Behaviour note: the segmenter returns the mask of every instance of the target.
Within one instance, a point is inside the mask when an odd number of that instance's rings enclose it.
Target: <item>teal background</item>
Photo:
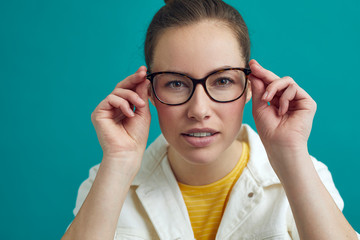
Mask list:
[[[119,1],[65,0],[39,1],[12,0],[0,2],[0,120],[1,198],[0,239],[59,239],[73,218],[72,212],[80,183],[87,178],[89,168],[101,161],[102,154],[89,115],[99,102],[108,95],[119,81],[132,73],[143,63],[143,43],[147,26],[155,12],[163,5],[163,1]],[[328,166],[333,175],[334,180],[345,202],[344,214],[355,229],[360,232],[359,177],[360,162],[359,151],[359,95],[360,17],[360,0],[328,1],[269,1],[265,0],[243,1],[229,0],[242,14],[248,25],[252,42],[252,56],[267,68],[281,76],[290,75],[306,90],[311,94],[319,105],[309,143],[310,152]],[[160,133],[155,112],[152,108],[153,116],[149,142]],[[250,103],[245,110],[244,121],[253,126]]]

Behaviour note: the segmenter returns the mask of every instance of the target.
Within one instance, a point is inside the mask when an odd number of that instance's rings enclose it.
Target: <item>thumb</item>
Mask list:
[[[262,80],[258,78],[251,74],[250,73],[249,78],[251,84],[252,94],[252,101],[253,113],[256,113],[263,110],[264,108],[268,107],[268,103],[262,99],[263,96],[265,92],[265,86]]]
[[[146,73],[147,69],[145,66],[140,66],[136,72],[137,73],[143,71],[145,71]]]
[[[138,114],[144,116],[145,118],[149,118],[150,116],[150,112],[148,98],[148,89],[150,82],[148,79],[145,80],[137,86],[136,91],[145,104],[143,107],[139,107],[135,109],[135,114]]]

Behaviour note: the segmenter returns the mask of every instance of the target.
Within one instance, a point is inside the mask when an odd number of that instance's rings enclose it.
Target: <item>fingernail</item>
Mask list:
[[[255,65],[259,65],[258,60],[254,59],[253,59],[255,63]]]
[[[263,95],[262,99],[265,100],[266,100],[269,94],[266,90],[265,93]]]
[[[282,107],[280,105],[278,112],[279,115],[282,115]]]
[[[139,97],[138,98],[138,102],[142,105],[146,104],[145,103],[144,100]]]
[[[253,67],[260,69],[261,69],[261,66],[260,65],[256,63]]]

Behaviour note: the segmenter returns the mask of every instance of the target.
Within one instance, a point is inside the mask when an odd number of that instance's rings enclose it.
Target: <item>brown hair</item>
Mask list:
[[[247,66],[250,59],[250,40],[247,27],[242,17],[238,11],[231,6],[220,0],[165,0],[166,5],[161,8],[154,16],[149,26],[147,31],[144,50],[145,52],[145,60],[150,72],[152,63],[154,50],[155,46],[159,37],[166,29],[174,27],[179,27],[193,24],[205,19],[218,20],[226,24],[229,28],[233,30],[235,35],[237,38],[241,47],[241,52]]]

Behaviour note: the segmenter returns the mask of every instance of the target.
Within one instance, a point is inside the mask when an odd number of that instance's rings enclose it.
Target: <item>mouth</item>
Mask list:
[[[195,137],[199,138],[210,137],[218,133],[216,130],[208,128],[193,128],[195,129],[191,129],[183,133],[182,134],[182,135],[190,137]]]
[[[216,133],[206,132],[193,132],[195,133],[182,134],[190,137],[197,137],[201,138],[204,137],[208,137],[213,135]]]
[[[207,128],[195,128],[187,131],[181,134],[184,138],[184,139],[191,147],[200,148],[211,146],[218,138],[219,132],[213,129]]]

